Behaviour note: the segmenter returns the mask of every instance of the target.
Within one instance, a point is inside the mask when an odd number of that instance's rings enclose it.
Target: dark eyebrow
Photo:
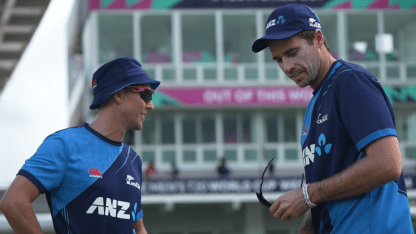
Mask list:
[[[291,48],[284,52],[283,54],[286,55],[290,53],[295,50],[299,49],[299,47],[294,47],[296,48]],[[277,61],[275,60],[281,57],[279,57],[279,56],[275,56],[274,58],[273,56],[273,60]]]

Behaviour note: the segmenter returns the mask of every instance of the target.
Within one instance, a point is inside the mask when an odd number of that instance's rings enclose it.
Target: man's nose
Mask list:
[[[284,58],[283,57],[281,65],[281,69],[282,69],[284,73],[288,73],[294,68],[294,64],[290,59]]]
[[[152,101],[151,101],[147,103],[145,107],[145,108],[150,110],[154,110],[154,105]]]

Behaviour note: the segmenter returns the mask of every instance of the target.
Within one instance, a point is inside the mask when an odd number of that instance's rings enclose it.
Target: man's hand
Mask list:
[[[298,188],[298,189],[290,191],[286,193],[277,199],[269,209],[271,214],[277,219],[284,221],[290,221],[297,218],[303,214],[310,209],[306,203],[303,196],[302,188]]]

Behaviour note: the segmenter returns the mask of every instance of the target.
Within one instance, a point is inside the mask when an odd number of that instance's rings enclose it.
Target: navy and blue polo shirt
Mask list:
[[[318,182],[333,176],[366,156],[364,148],[372,142],[380,138],[388,136],[396,136],[395,124],[393,111],[389,100],[380,84],[374,76],[361,66],[339,60],[333,63],[329,71],[317,88],[313,91],[313,97],[307,107],[301,138],[302,153],[307,183]],[[395,180],[365,194],[345,200],[322,203],[312,209],[312,218],[316,232],[321,234],[332,233],[398,233],[402,234],[413,233],[413,229],[403,173],[399,179]]]
[[[92,129],[87,123],[84,126],[62,130],[48,136],[40,146],[35,154],[25,162],[18,174],[26,177],[39,189],[41,193],[45,193],[52,217],[54,227],[57,234],[86,233],[134,233],[134,223],[140,220],[143,216],[141,205],[142,161],[138,154],[125,143],[111,141]]]

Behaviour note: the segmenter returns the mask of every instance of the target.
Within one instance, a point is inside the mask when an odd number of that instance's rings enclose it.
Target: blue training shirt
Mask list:
[[[87,123],[84,126],[62,130],[47,137],[32,157],[25,162],[18,174],[26,177],[39,189],[41,193],[45,193],[52,217],[54,227],[57,234],[88,233],[134,233],[134,223],[140,220],[143,216],[141,205],[142,161],[138,154],[125,143],[111,141],[92,129]]]
[[[301,138],[302,153],[307,183],[317,182],[333,176],[366,156],[364,148],[375,140],[387,136],[396,136],[394,116],[390,102],[382,87],[375,77],[361,66],[339,60],[333,63],[328,73],[313,93],[313,97],[307,107]],[[312,209],[312,217],[316,233],[322,234],[331,233],[364,233],[368,234],[393,233],[403,234],[414,233],[411,218],[404,178],[402,173],[399,179],[395,180],[365,194],[344,200],[322,203]]]

